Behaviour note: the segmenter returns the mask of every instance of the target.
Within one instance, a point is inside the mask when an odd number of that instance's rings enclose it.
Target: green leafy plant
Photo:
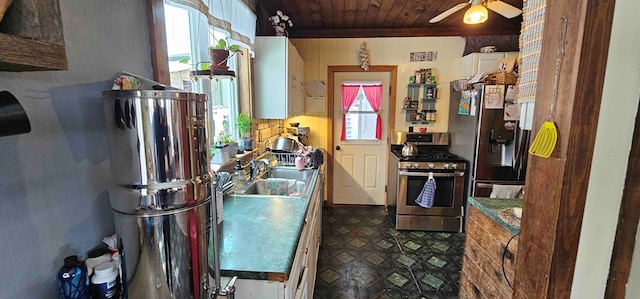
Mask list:
[[[210,49],[227,50],[231,52],[232,53],[236,53],[234,52],[239,51],[239,49],[238,45],[231,45],[227,46],[227,44],[225,40],[224,39],[220,39],[216,45],[213,45],[209,47]]]
[[[220,131],[217,137],[217,142],[220,144],[229,144],[234,142],[234,140],[231,134],[227,133],[227,131],[223,130],[224,131]]]
[[[253,120],[249,114],[249,112],[239,113],[236,119],[236,123],[241,137],[244,138],[248,135],[247,134],[251,132],[252,124],[253,124]]]

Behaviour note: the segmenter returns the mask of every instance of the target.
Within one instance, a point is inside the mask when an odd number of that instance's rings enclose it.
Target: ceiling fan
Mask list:
[[[522,10],[504,2],[499,0],[471,0],[468,2],[459,4],[447,10],[428,21],[434,23],[438,22],[464,8],[471,4],[471,6],[465,13],[463,21],[468,24],[477,24],[485,22],[488,17],[488,12],[486,8],[488,8],[497,13],[507,18],[513,18],[521,14]]]

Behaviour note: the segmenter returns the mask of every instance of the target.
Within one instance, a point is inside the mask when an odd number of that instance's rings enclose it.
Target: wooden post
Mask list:
[[[565,16],[568,20],[564,57],[559,78],[558,98],[555,109],[555,119],[559,134],[558,145],[549,159],[530,156],[523,208],[526,212],[522,220],[514,286],[514,298],[569,298],[571,290],[593,152],[603,87],[615,0],[579,0],[575,1],[547,1],[543,45],[539,67],[534,124],[534,134],[548,116],[552,96],[554,72],[557,55],[560,19]]]

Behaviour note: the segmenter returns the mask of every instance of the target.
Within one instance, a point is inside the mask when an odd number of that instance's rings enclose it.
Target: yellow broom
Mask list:
[[[554,121],[554,111],[556,102],[560,68],[563,56],[564,56],[564,47],[567,25],[567,18],[563,17],[561,20],[561,24],[559,38],[559,44],[554,77],[553,92],[548,120],[544,122],[535,137],[529,149],[529,153],[532,155],[544,158],[550,157],[557,143],[557,128]]]

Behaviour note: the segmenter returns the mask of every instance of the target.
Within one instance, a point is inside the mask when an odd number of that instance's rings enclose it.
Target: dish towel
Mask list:
[[[490,198],[503,198],[507,199],[512,198],[517,198],[521,193],[523,186],[521,185],[493,185],[492,191],[490,195]]]
[[[425,183],[422,190],[415,202],[422,207],[426,208],[430,208],[433,207],[435,193],[436,187],[436,182],[433,178],[429,178]]]

